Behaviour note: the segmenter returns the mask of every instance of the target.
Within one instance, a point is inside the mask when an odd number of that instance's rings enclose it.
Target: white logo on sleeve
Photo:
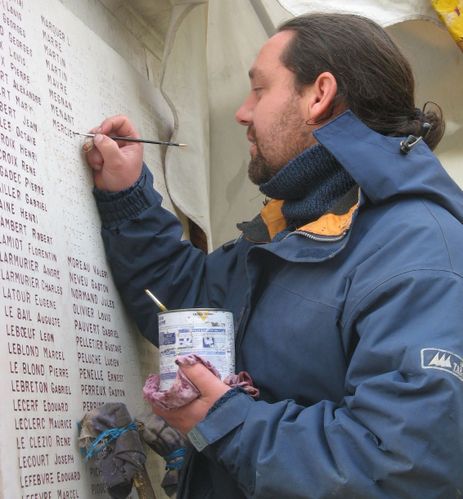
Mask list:
[[[463,382],[463,358],[452,352],[446,350],[434,348],[423,348],[421,351],[421,367],[425,369],[436,369],[445,371],[457,377]]]

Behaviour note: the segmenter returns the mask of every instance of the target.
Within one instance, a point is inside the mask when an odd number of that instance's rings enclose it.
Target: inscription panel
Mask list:
[[[100,224],[91,192],[91,174],[83,162],[80,151],[81,141],[71,131],[86,131],[111,114],[126,113],[132,116],[145,136],[166,138],[170,116],[160,94],[57,1],[29,2],[22,0],[0,0],[0,299],[1,321],[0,352],[3,383],[0,388],[3,398],[0,426],[3,437],[0,455],[1,497],[48,498],[106,497],[106,492],[95,467],[84,465],[77,446],[77,421],[88,411],[108,401],[125,402],[133,416],[143,408],[141,388],[146,373],[138,361],[136,336],[124,314],[106,263],[99,233]],[[146,151],[146,158],[154,169],[161,189],[168,199],[162,183],[161,150],[154,147]]]

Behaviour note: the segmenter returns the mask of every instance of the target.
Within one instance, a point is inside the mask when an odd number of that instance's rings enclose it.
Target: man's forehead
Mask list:
[[[250,79],[254,79],[265,76],[266,70],[281,65],[280,57],[289,42],[294,37],[294,31],[285,31],[279,32],[271,37],[261,48],[257,57],[249,71],[249,75]]]

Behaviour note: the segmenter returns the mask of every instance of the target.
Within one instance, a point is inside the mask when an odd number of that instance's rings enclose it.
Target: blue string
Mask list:
[[[164,458],[166,462],[165,469],[170,470],[179,470],[183,466],[186,449],[182,447],[175,450],[166,456]]]
[[[108,446],[109,443],[116,439],[127,431],[136,430],[137,428],[136,423],[132,422],[124,427],[118,428],[114,428],[108,429],[100,433],[91,444],[87,450],[86,454],[84,458],[85,462],[86,462],[96,454],[98,453]]]

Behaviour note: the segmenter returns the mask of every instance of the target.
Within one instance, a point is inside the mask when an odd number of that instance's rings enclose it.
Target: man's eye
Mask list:
[[[256,93],[260,93],[263,89],[263,87],[254,87],[253,86],[252,91]]]

